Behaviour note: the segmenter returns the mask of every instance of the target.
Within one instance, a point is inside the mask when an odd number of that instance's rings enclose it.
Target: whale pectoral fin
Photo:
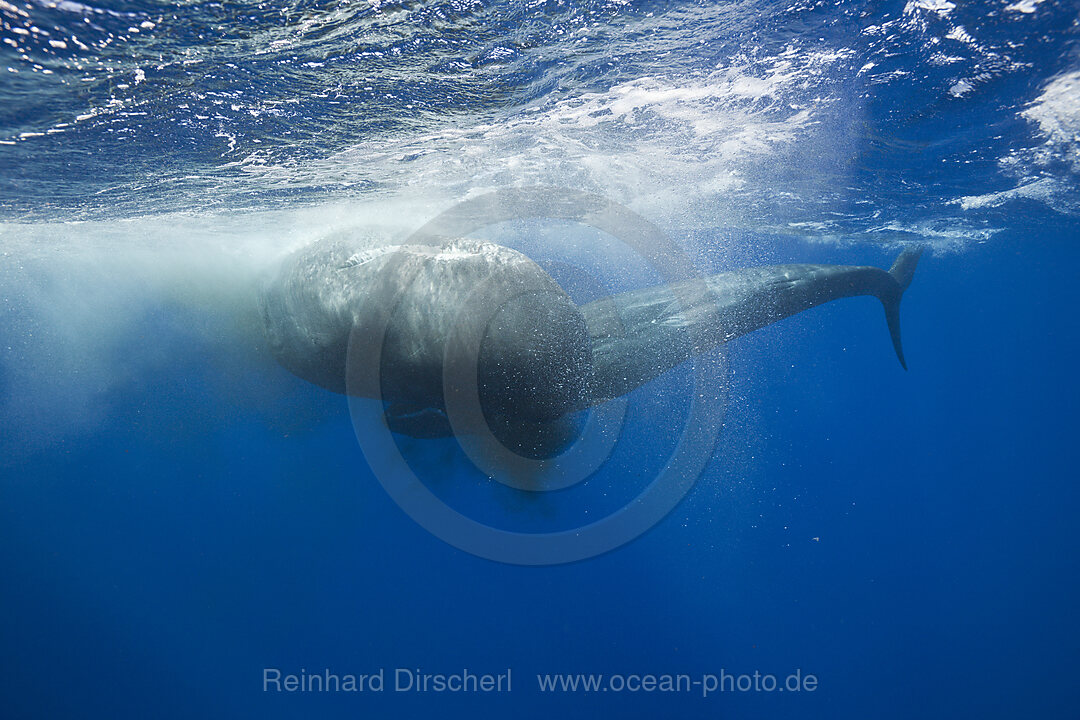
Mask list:
[[[387,426],[392,432],[412,437],[425,439],[447,437],[452,436],[454,432],[445,413],[437,408],[422,407],[405,403],[393,403],[385,411]]]

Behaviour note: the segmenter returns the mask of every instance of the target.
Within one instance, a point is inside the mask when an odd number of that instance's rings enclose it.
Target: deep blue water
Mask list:
[[[1080,330],[1073,316],[1080,230],[1080,6],[1071,1],[905,3],[370,2],[154,3],[0,2],[0,700],[0,717],[717,717],[746,718],[1075,717],[1080,712],[1076,448]],[[779,262],[888,265],[904,243],[928,247],[901,309],[909,371],[896,364],[878,303],[863,297],[829,304],[742,337],[726,347],[725,427],[692,490],[668,516],[639,538],[599,557],[543,568],[492,562],[447,545],[405,515],[369,470],[343,398],[294,378],[270,360],[250,315],[256,281],[286,251],[339,228],[365,226],[399,239],[452,204],[491,190],[540,184],[589,191],[624,204],[658,226],[708,271]],[[682,368],[633,393],[620,442],[599,477],[565,493],[524,493],[488,483],[452,441],[397,440],[426,484],[459,509],[494,525],[534,532],[574,527],[626,504],[668,458],[686,416],[689,369]],[[569,286],[580,263],[615,290],[657,281],[640,259],[560,223],[488,230],[543,260]],[[536,674],[788,674],[815,675],[813,692],[540,692]],[[387,690],[367,693],[264,692],[263,669],[361,674],[385,669]],[[393,692],[394,671],[512,673],[511,693]]]

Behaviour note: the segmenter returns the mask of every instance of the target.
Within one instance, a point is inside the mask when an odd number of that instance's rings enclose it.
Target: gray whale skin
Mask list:
[[[443,383],[457,371],[474,374],[481,413],[491,432],[508,448],[526,457],[543,458],[556,454],[576,437],[577,412],[627,393],[699,353],[786,317],[836,299],[869,294],[881,300],[896,355],[906,369],[900,338],[899,303],[914,274],[921,249],[904,250],[888,271],[873,267],[801,264],[749,268],[614,295],[580,306],[537,264],[517,251],[489,242],[454,238],[435,245],[379,246],[376,240],[359,237],[337,237],[316,242],[287,257],[260,293],[261,314],[269,347],[278,362],[297,376],[336,393],[365,394],[347,381],[350,342],[369,343],[365,328],[373,316],[382,318],[380,384],[387,425],[392,431],[417,438],[453,435],[444,404]]]

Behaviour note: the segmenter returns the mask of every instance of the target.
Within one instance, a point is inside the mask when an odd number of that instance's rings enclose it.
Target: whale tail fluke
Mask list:
[[[902,367],[907,370],[902,344],[901,336],[899,308],[903,293],[911,283],[916,267],[923,250],[921,247],[905,249],[896,259],[888,272],[896,283],[898,287],[896,292],[881,296],[888,326],[895,352]]]
[[[901,292],[907,289],[911,282],[918,262],[923,251],[923,247],[907,248],[898,256],[889,270],[889,274],[896,280],[900,287]]]

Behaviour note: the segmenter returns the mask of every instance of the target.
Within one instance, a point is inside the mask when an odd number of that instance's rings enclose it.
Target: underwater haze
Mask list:
[[[357,1],[0,0],[0,718],[953,718],[1075,718],[1080,712],[1080,489],[1077,484],[1080,327],[1075,318],[1080,247],[1080,4],[1075,0],[912,0],[893,2],[542,0]],[[673,241],[703,274],[784,262],[888,266],[903,248],[925,248],[902,308],[907,372],[897,363],[878,301],[847,298],[755,331],[630,393],[622,431],[600,471],[575,487],[539,493],[494,483],[454,439],[393,438],[421,485],[462,515],[521,534],[572,531],[627,507],[689,442],[698,368],[715,373],[718,436],[689,447],[703,459],[684,498],[649,530],[603,554],[547,567],[490,561],[445,542],[402,508],[377,476],[347,399],[291,375],[270,356],[256,300],[267,278],[288,253],[332,233],[367,233],[399,244],[445,210],[509,189],[541,194],[557,187],[624,206]],[[580,302],[665,281],[665,274],[614,236],[557,216],[502,219],[474,233],[532,256]]]

